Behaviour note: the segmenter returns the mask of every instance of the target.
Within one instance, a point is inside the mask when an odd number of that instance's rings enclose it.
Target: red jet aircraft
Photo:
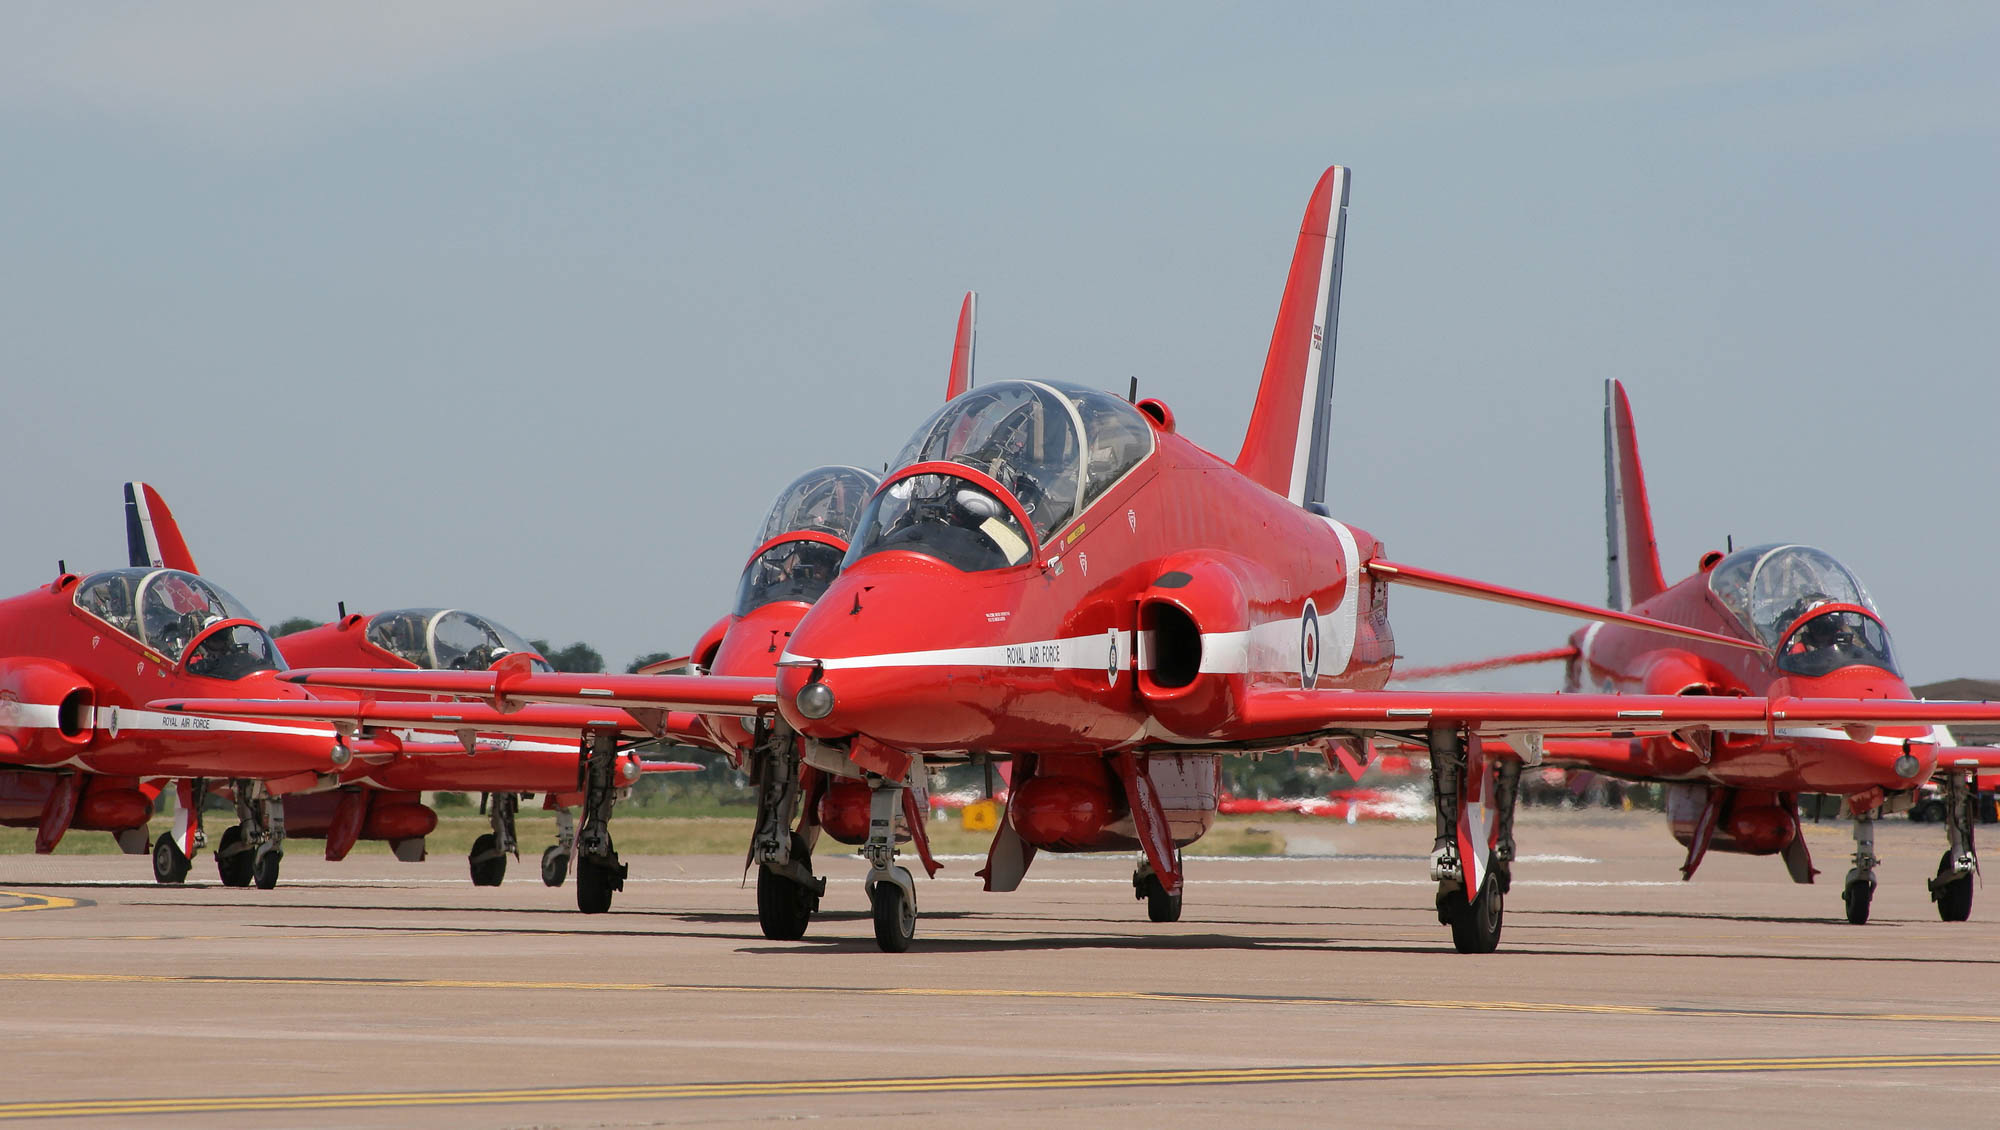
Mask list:
[[[865,510],[840,575],[799,622],[781,659],[774,704],[817,768],[866,783],[871,791],[867,882],[879,946],[907,949],[917,921],[912,877],[895,863],[894,821],[916,761],[1011,756],[1014,795],[983,872],[990,890],[1013,889],[1037,851],[1143,850],[1135,885],[1159,920],[1179,915],[1180,851],[1213,821],[1221,754],[1360,743],[1377,734],[1408,735],[1430,748],[1440,829],[1432,859],[1439,915],[1463,951],[1497,946],[1512,850],[1511,813],[1519,759],[1486,757],[1480,735],[1516,735],[1529,747],[1544,734],[1784,724],[1870,725],[2000,718],[2000,706],[1855,700],[1382,691],[1394,658],[1385,594],[1397,582],[1760,652],[1755,642],[1388,562],[1374,537],[1330,517],[1322,501],[1332,439],[1330,399],[1348,174],[1336,166],[1323,175],[1308,204],[1244,447],[1231,463],[1180,437],[1167,405],[1033,380],[984,385],[953,400],[921,426]],[[714,679],[511,675],[383,681],[364,672],[300,671],[289,678],[310,685],[415,687],[485,697],[498,707],[528,702],[602,701],[637,709],[703,709],[691,699],[728,700]],[[773,700],[769,680],[744,680],[736,714]]]
[[[1574,633],[1567,648],[1467,665],[1483,668],[1560,659],[1568,661],[1567,689],[1651,695],[1902,700],[1911,698],[1891,650],[1889,634],[1867,590],[1855,575],[1822,550],[1792,542],[1702,555],[1696,573],[1670,586],[1663,580],[1628,396],[1619,382],[1606,383],[1605,446],[1609,603],[1614,607],[1759,643],[1759,651],[1694,642],[1667,643],[1616,624],[1593,624]],[[1811,883],[1815,873],[1799,823],[1800,793],[1839,795],[1853,821],[1855,851],[1842,893],[1850,923],[1866,923],[1876,884],[1873,830],[1879,816],[1909,808],[1922,785],[1936,776],[1944,792],[1947,847],[1928,886],[1943,921],[1966,921],[1973,898],[1975,773],[2000,766],[2000,749],[1955,747],[1948,732],[1919,717],[1908,724],[1834,726],[1797,719],[1774,726],[1696,728],[1644,738],[1549,740],[1541,755],[1548,764],[1579,766],[1622,777],[1666,783],[1670,828],[1687,852],[1681,874],[1690,879],[1708,850],[1782,856],[1795,883]]]
[[[343,860],[359,839],[386,840],[400,860],[420,861],[438,816],[420,800],[423,790],[482,791],[494,831],[476,841],[468,860],[475,885],[497,885],[504,877],[507,855],[516,853],[513,821],[521,793],[546,793],[556,809],[563,838],[542,855],[543,880],[559,886],[568,871],[569,815],[561,805],[579,793],[577,733],[604,713],[563,707],[509,715],[504,731],[471,729],[431,702],[389,702],[378,708],[376,722],[393,732],[369,734],[340,772],[280,783],[235,782],[224,789],[237,806],[240,823],[225,831],[215,855],[224,884],[274,886],[285,838],[325,838],[328,861]],[[406,609],[369,616],[343,613],[335,623],[283,637],[280,653],[301,656],[309,663],[400,668],[484,669],[512,655],[534,670],[552,670],[524,639],[491,620],[454,609]],[[126,486],[128,546],[135,567],[198,571],[172,513],[156,490],[141,482]],[[153,845],[155,880],[168,883],[184,881],[193,853],[206,842],[200,823],[208,780],[181,778],[174,827]],[[331,723],[344,740],[357,736],[355,695],[337,692],[340,702],[285,700],[258,703],[275,709],[266,718],[295,723]],[[698,768],[684,763],[644,763],[629,749],[613,765],[614,798],[646,769]],[[172,699],[148,705],[180,716],[194,703],[227,708],[239,699]],[[551,734],[572,740],[569,744],[532,741],[528,735]],[[432,724],[428,734],[409,727],[410,715]]]
[[[111,831],[128,853],[144,854],[154,790],[141,783],[153,777],[217,778],[235,781],[239,797],[255,799],[329,781],[359,753],[375,753],[374,742],[346,742],[326,723],[186,717],[157,711],[146,704],[164,694],[299,700],[298,688],[276,680],[285,663],[267,633],[234,597],[193,571],[146,565],[79,576],[63,568],[50,584],[0,603],[0,764],[18,767],[0,772],[0,822],[37,827],[36,850],[49,853],[71,828]],[[273,851],[253,857],[246,871],[263,886],[276,882],[277,858]]]

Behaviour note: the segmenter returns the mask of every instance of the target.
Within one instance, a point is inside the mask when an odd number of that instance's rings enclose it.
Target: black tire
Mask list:
[[[1455,948],[1459,953],[1470,954],[1492,953],[1497,950],[1504,923],[1504,884],[1497,875],[1490,875],[1477,896],[1468,902],[1461,887],[1440,897],[1440,915],[1448,917]]]
[[[901,886],[894,882],[882,881],[874,884],[869,891],[877,944],[883,952],[900,953],[908,950],[914,937],[916,917],[914,902]]]
[[[545,885],[551,887],[561,887],[566,880],[569,867],[570,857],[559,845],[551,845],[544,850],[541,861],[541,877]]]
[[[819,897],[815,891],[782,874],[760,866],[757,883],[757,902],[759,922],[764,936],[771,940],[794,941],[804,936],[818,907]],[[811,857],[803,837],[794,831],[791,835],[791,857],[807,871],[811,872]]]
[[[1158,874],[1149,874],[1139,881],[1140,895],[1147,903],[1149,920],[1155,923],[1172,923],[1180,920],[1183,902],[1181,894],[1168,895]]]
[[[1876,884],[1871,880],[1855,880],[1846,884],[1842,897],[1846,905],[1846,914],[1848,922],[1853,925],[1865,925],[1869,919],[1872,897]]]
[[[221,834],[215,856],[221,882],[228,887],[247,887],[252,884],[255,861],[254,852],[243,845],[244,834],[240,825],[232,825]]]
[[[1969,920],[1973,898],[1974,888],[1971,874],[1958,876],[1954,881],[1936,888],[1935,899],[1941,920],[1947,922],[1963,922]],[[1937,874],[1938,880],[1943,880],[1952,870],[1952,853],[1948,849],[1941,857]]]
[[[171,833],[162,833],[155,841],[152,852],[153,871],[156,882],[163,884],[180,884],[184,882],[191,866],[191,861],[179,848]]]
[[[468,857],[471,880],[475,886],[500,886],[504,879],[508,862],[506,854],[495,852],[497,838],[490,832],[476,838]],[[491,858],[480,858],[493,852]]]
[[[614,892],[622,887],[620,872],[622,868],[597,857],[583,856],[578,859],[577,874],[577,903],[579,911],[586,914],[598,914],[607,912],[611,908]]]
[[[275,888],[278,881],[281,862],[283,854],[281,850],[273,849],[259,853],[254,857],[253,870],[255,884],[259,889],[268,890]]]

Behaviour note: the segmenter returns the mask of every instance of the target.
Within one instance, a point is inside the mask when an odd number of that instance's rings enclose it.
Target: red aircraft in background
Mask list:
[[[1593,624],[1574,633],[1567,648],[1464,665],[1459,670],[1566,659],[1568,690],[1679,696],[1907,700],[1912,694],[1901,676],[1880,614],[1861,580],[1826,552],[1800,543],[1778,543],[1702,555],[1695,573],[1669,587],[1663,579],[1628,397],[1621,383],[1607,382],[1604,414],[1609,603],[1617,608],[1754,642],[1758,650],[1693,642],[1665,642],[1614,623]],[[1928,886],[1943,921],[1966,921],[1973,898],[1975,773],[2000,766],[2000,749],[1956,746],[1936,718],[1916,715],[1903,725],[1854,722],[1842,727],[1802,718],[1783,719],[1771,726],[1694,728],[1647,737],[1549,740],[1541,749],[1544,762],[1666,784],[1670,830],[1687,851],[1681,874],[1690,879],[1708,850],[1782,856],[1795,883],[1811,883],[1815,873],[1799,826],[1800,793],[1836,794],[1853,820],[1855,851],[1842,893],[1850,923],[1865,924],[1876,885],[1873,830],[1879,816],[1909,808],[1923,784],[1936,777],[1943,790],[1947,847]]]
[[[161,695],[300,700],[297,688],[276,680],[285,663],[267,633],[238,601],[212,582],[187,570],[141,566],[79,576],[62,568],[50,584],[0,603],[0,765],[13,767],[0,772],[0,822],[37,827],[36,851],[51,852],[70,829],[111,831],[128,853],[145,854],[154,789],[141,782],[167,776],[235,780],[240,794],[255,797],[330,780],[357,755],[377,752],[375,743],[346,741],[327,723],[183,717],[146,706]],[[275,882],[277,859],[254,858],[249,869],[263,885]]]
[[[557,702],[606,708],[593,724],[575,727],[591,757],[617,749],[620,742],[664,736],[727,754],[748,770],[759,806],[747,862],[759,866],[757,900],[762,931],[774,939],[796,940],[807,930],[826,884],[812,872],[811,853],[822,828],[843,842],[858,844],[867,839],[869,794],[860,782],[837,779],[803,762],[797,735],[776,719],[769,695],[779,655],[800,617],[832,581],[846,552],[851,529],[879,480],[873,473],[853,467],[825,466],[804,473],[783,489],[767,513],[738,584],[737,603],[699,638],[691,657],[653,665],[638,675],[648,687],[673,685],[666,673],[691,667],[726,696],[730,681],[753,689],[752,708],[733,713],[696,713],[682,707],[713,704],[649,698],[626,711],[610,709],[624,701],[600,686],[606,676],[557,676],[571,693],[551,696]],[[324,717],[352,725],[474,725],[512,729],[523,713],[493,689],[547,670],[502,661],[493,675],[477,674],[441,686],[433,675],[397,676],[383,672],[373,657],[355,660],[314,652],[313,665],[374,668],[370,693],[357,705],[334,712],[313,704],[161,702],[162,709],[203,712],[212,709],[269,717]],[[611,891],[621,889],[624,870],[607,838],[579,861],[579,908],[588,913],[608,909]],[[968,292],[961,306],[947,385],[950,397],[974,383],[976,296]],[[899,828],[928,860],[920,796],[909,795]],[[474,708],[460,702],[383,704],[389,698],[412,699],[446,691],[496,699],[492,707]],[[587,792],[582,805],[589,814],[599,794]]]
[[[1013,800],[983,870],[989,889],[1013,889],[1037,851],[1143,850],[1139,884],[1156,918],[1178,915],[1181,884],[1180,850],[1213,821],[1221,754],[1362,743],[1375,734],[1407,735],[1429,746],[1440,830],[1433,854],[1438,911],[1461,950],[1486,951],[1498,944],[1512,848],[1510,824],[1519,759],[1486,757],[1481,735],[1516,735],[1529,747],[1543,734],[1789,724],[1864,726],[2000,718],[2000,706],[1868,700],[1381,691],[1394,661],[1386,588],[1399,582],[1755,651],[1760,643],[1390,563],[1373,537],[1328,516],[1322,498],[1333,433],[1329,400],[1348,174],[1336,166],[1322,177],[1307,208],[1243,451],[1232,464],[1182,438],[1166,405],[1033,380],[984,385],[953,400],[922,425],[865,509],[839,576],[797,624],[771,681],[744,679],[726,693],[715,678],[513,674],[384,678],[364,672],[300,671],[288,677],[304,684],[432,690],[485,697],[493,706],[594,699],[639,708],[702,710],[697,695],[750,715],[771,702],[804,743],[807,764],[869,786],[868,885],[878,945],[906,950],[915,932],[914,880],[895,861],[895,820],[918,761],[1012,757]]]
[[[576,803],[579,755],[574,736],[600,713],[570,708],[540,709],[508,716],[504,731],[467,728],[413,702],[384,704],[379,715],[391,732],[371,732],[358,744],[354,694],[335,692],[341,702],[284,700],[283,722],[327,723],[357,752],[337,772],[276,783],[236,778],[219,790],[235,802],[240,822],[224,832],[215,857],[224,884],[274,886],[286,838],[325,838],[328,861],[342,860],[360,839],[386,840],[400,860],[421,861],[438,815],[420,799],[427,790],[483,792],[494,831],[476,840],[468,860],[475,885],[498,885],[515,850],[514,821],[521,793],[546,793],[566,832],[569,824],[563,803]],[[406,609],[366,616],[343,611],[337,621],[278,640],[280,654],[302,656],[307,663],[404,668],[485,669],[511,655],[540,672],[553,670],[525,639],[487,618],[451,609]],[[169,507],[151,486],[135,482],[126,486],[128,551],[137,568],[174,567],[193,575],[197,568]],[[209,780],[183,777],[178,780],[175,826],[153,845],[155,879],[169,884],[185,880],[193,853],[206,842],[200,821]],[[698,769],[687,763],[645,763],[629,749],[615,763],[612,776],[620,789],[629,787],[644,770]],[[544,882],[559,886],[568,871],[567,839],[543,852]],[[425,733],[396,718],[398,707],[433,723]],[[234,704],[236,699],[174,699],[177,722],[187,701]],[[557,734],[568,743],[531,740],[537,734]]]

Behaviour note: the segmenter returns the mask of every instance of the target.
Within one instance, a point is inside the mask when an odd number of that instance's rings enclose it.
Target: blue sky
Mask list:
[[[1910,676],[2000,675],[1992,653],[1992,321],[2000,291],[1993,185],[2000,179],[2000,13],[1987,6],[1239,5],[455,3],[14,5],[0,11],[0,364],[9,410],[0,590],[123,560],[118,484],[148,477],[176,507],[204,568],[266,618],[436,602],[478,608],[532,635],[593,641],[616,664],[639,652],[684,649],[727,604],[763,508],[805,466],[887,460],[940,396],[959,295],[981,291],[981,378],[1052,377],[1164,397],[1192,437],[1228,454],[1239,442],[1304,198],[1327,163],[1355,169],[1340,348],[1332,505],[1409,562],[1591,600],[1602,599],[1601,381],[1619,376],[1631,390],[1670,579],[1726,538],[1820,543],[1860,572],[1885,610]],[[1403,653],[1419,664],[1555,642],[1566,623],[1407,593],[1393,608]]]

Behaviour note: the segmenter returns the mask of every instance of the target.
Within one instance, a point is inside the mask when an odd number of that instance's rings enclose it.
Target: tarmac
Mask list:
[[[1876,846],[1885,860],[1871,924],[1847,926],[1839,894],[1850,842],[1839,824],[1808,829],[1821,881],[1797,887],[1777,859],[1710,855],[1693,883],[1679,882],[1680,851],[1657,814],[1550,813],[1524,812],[1501,953],[1459,956],[1432,912],[1428,824],[1336,824],[1291,839],[1324,856],[1191,860],[1183,921],[1155,926],[1131,893],[1129,856],[1040,857],[1020,892],[984,894],[964,857],[921,885],[917,943],[901,956],[876,950],[856,857],[821,855],[829,895],[804,942],[774,943],[761,937],[739,857],[638,856],[611,914],[578,915],[572,889],[543,886],[530,847],[501,888],[472,888],[461,857],[404,865],[379,855],[326,864],[309,841],[292,844],[278,890],[224,889],[204,854],[185,888],[155,886],[143,856],[0,856],[0,1120],[51,1126],[628,1126],[1009,1127],[1035,1122],[1090,1127],[1347,1125],[1533,1127],[1613,1120],[1624,1125],[1992,1124],[2000,1097],[2000,900],[1975,904],[1971,923],[1940,923],[1924,887],[1943,846],[1939,826],[1886,820]]]

